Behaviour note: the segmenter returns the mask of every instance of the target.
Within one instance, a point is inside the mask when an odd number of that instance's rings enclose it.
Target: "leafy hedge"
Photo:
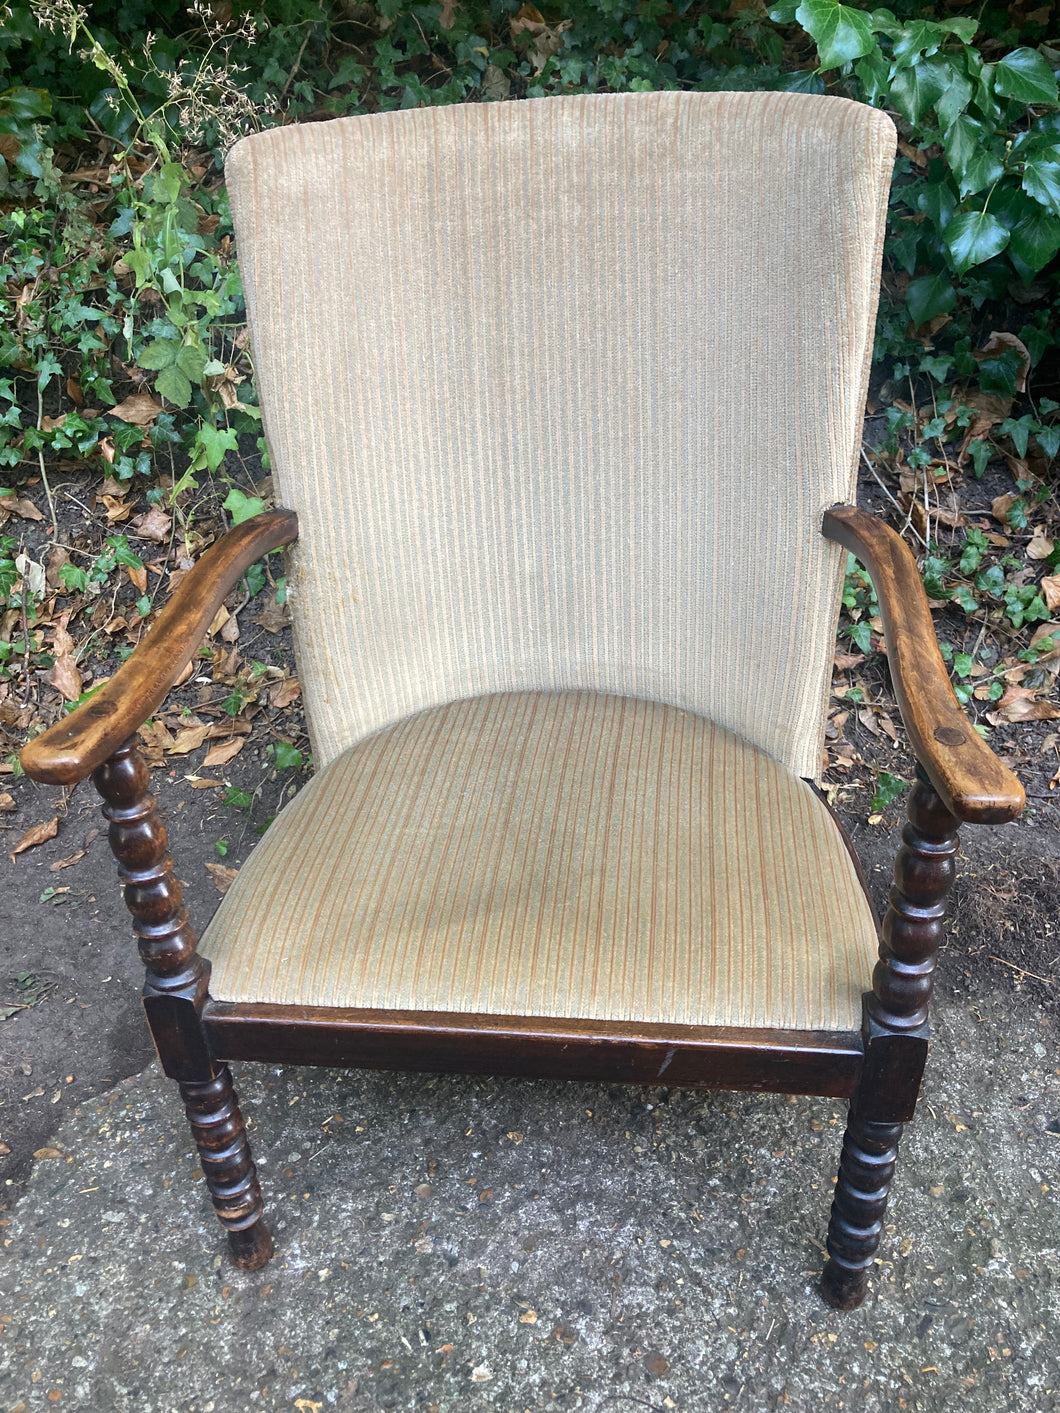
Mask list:
[[[0,153],[0,430],[0,465],[9,475],[102,456],[119,479],[168,466],[180,486],[219,468],[241,432],[257,432],[251,371],[237,340],[242,304],[225,196],[212,159],[237,130],[298,118],[430,104],[604,90],[775,88],[842,93],[891,111],[902,133],[887,234],[885,296],[878,327],[877,360],[888,382],[919,374],[940,383],[966,378],[1010,396],[1056,344],[1060,234],[1060,56],[1031,14],[1021,27],[989,6],[980,21],[910,4],[870,12],[827,0],[787,0],[768,10],[686,0],[563,0],[546,14],[514,0],[317,4],[310,0],[276,0],[208,23],[178,6],[97,5],[87,14],[65,0],[12,5],[0,37]],[[1058,449],[1055,404],[1028,402],[1018,432],[1051,457]],[[151,386],[166,408],[145,425],[109,413]],[[1010,342],[981,353],[993,329],[1015,334],[1027,351]]]

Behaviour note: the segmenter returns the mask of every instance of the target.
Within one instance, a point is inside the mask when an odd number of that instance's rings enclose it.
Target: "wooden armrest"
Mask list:
[[[21,763],[28,776],[47,783],[70,784],[84,778],[104,762],[154,713],[197,650],[220,605],[251,564],[271,550],[294,541],[299,529],[294,511],[278,510],[252,517],[223,536],[201,558],[173,594],[143,642],[97,694],[22,748]]]
[[[957,818],[974,823],[1001,823],[1019,816],[1025,803],[1024,789],[1014,774],[1004,766],[970,723],[955,696],[938,645],[928,603],[914,557],[899,535],[876,517],[853,507],[840,505],[825,512],[822,533],[855,554],[867,568],[879,601],[893,689],[915,754],[944,804]]]

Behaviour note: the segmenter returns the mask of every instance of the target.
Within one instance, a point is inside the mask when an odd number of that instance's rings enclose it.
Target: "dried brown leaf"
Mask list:
[[[66,701],[76,701],[82,692],[82,679],[73,657],[67,653],[56,659],[54,665],[46,675],[51,685],[58,689]]]
[[[40,510],[30,500],[8,495],[0,497],[0,510],[15,514],[21,518],[36,521],[42,521],[44,517]]]
[[[128,520],[131,515],[133,507],[120,497],[105,494],[96,498],[97,507],[102,502],[109,525]]]
[[[301,696],[301,689],[299,680],[295,677],[290,677],[274,685],[269,692],[269,705],[276,709],[282,709],[289,706]]]
[[[222,895],[226,893],[238,875],[238,870],[219,863],[205,862],[204,867],[211,876],[218,890]]]
[[[153,506],[145,513],[130,520],[130,526],[135,536],[161,544],[168,542],[172,525],[172,517],[168,515],[157,506]]]
[[[246,738],[242,736],[231,736],[210,748],[203,762],[203,767],[208,768],[222,766],[230,762],[243,748]]]
[[[186,783],[194,789],[223,788],[225,782],[208,777],[196,775],[185,776]]]
[[[273,634],[279,634],[289,622],[289,617],[286,605],[277,604],[274,598],[270,598],[264,605],[253,620],[256,625]]]
[[[163,410],[161,405],[149,393],[137,393],[130,396],[109,411],[108,415],[132,425],[147,428],[154,422]]]
[[[1007,493],[993,499],[991,506],[991,512],[995,519],[1006,525],[1009,511],[1017,498],[1013,494]]]
[[[1035,720],[1049,720],[1060,719],[1060,708],[1048,702],[1028,700],[1030,694],[1017,698],[1000,707],[994,712],[988,714],[988,719],[994,724],[1005,722],[1019,722]]]
[[[17,809],[17,805],[13,796],[7,792],[0,792],[0,812],[12,812]]]
[[[847,653],[837,650],[834,655],[834,664],[837,671],[844,672],[852,669],[860,665],[866,660],[864,654],[854,653]]]
[[[231,615],[226,607],[222,604],[218,609],[216,614],[209,627],[208,632],[208,636],[214,636],[218,634],[228,621]]]
[[[58,817],[56,816],[49,821],[34,826],[27,830],[11,851],[9,855],[13,862],[15,856],[56,836],[58,829]]]
[[[74,641],[68,631],[69,614],[64,614],[57,622],[53,631],[52,646],[56,657],[72,654],[74,647]]]
[[[147,588],[147,569],[142,567],[138,568],[130,566],[126,566],[126,573],[130,581],[139,592],[141,594],[146,594]]]
[[[64,565],[70,561],[70,553],[64,546],[54,545],[48,555],[46,574],[46,582],[49,588],[56,590],[61,587],[60,571]]]
[[[64,1151],[58,1148],[52,1147],[42,1147],[34,1151],[33,1158],[40,1160],[45,1160],[62,1158],[66,1156]]]
[[[49,871],[55,873],[63,870],[77,863],[86,856],[87,850],[83,848],[63,859],[53,862],[49,866]]]
[[[210,728],[207,724],[206,726],[201,726],[184,728],[178,732],[172,744],[166,748],[168,754],[185,755],[199,748],[205,740]]]
[[[1048,558],[1053,552],[1055,543],[1039,530],[1034,533],[1026,551],[1027,557],[1032,560],[1039,561]]]

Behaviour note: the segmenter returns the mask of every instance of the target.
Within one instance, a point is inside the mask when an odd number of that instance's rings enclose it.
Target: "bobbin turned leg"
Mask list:
[[[827,1240],[828,1257],[820,1285],[825,1299],[836,1308],[853,1309],[864,1301],[868,1276],[879,1242],[903,1124],[913,1117],[927,1052],[929,1003],[947,896],[954,878],[958,820],[947,810],[919,765],[895,869],[871,993],[866,997],[864,1030],[865,1062],[857,1092],[851,1102]]]
[[[110,822],[109,836],[146,973],[143,998],[146,1015],[164,1072],[179,1082],[216,1214],[227,1230],[231,1258],[242,1269],[255,1269],[267,1263],[274,1247],[262,1218],[263,1202],[228,1067],[216,1063],[210,1053],[200,1019],[208,993],[209,965],[196,951],[197,943],[167,851],[167,835],[150,794],[147,768],[130,740],[93,773],[94,784],[104,800],[103,813]]]

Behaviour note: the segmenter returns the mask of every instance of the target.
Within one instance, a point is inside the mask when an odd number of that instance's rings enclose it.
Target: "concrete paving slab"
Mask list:
[[[279,1250],[264,1272],[242,1275],[224,1261],[175,1090],[153,1067],[75,1112],[53,1142],[60,1155],[40,1159],[2,1234],[0,1406],[9,1413],[70,1408],[121,1413],[367,1413],[371,1410],[703,1410],[841,1409],[1045,1411],[1060,1408],[1060,1095],[1054,1019],[1000,995],[941,1009],[920,1119],[908,1131],[870,1301],[858,1313],[831,1312],[814,1291],[844,1111],[827,1100],[442,1077],[239,1066],[237,1077]]]

